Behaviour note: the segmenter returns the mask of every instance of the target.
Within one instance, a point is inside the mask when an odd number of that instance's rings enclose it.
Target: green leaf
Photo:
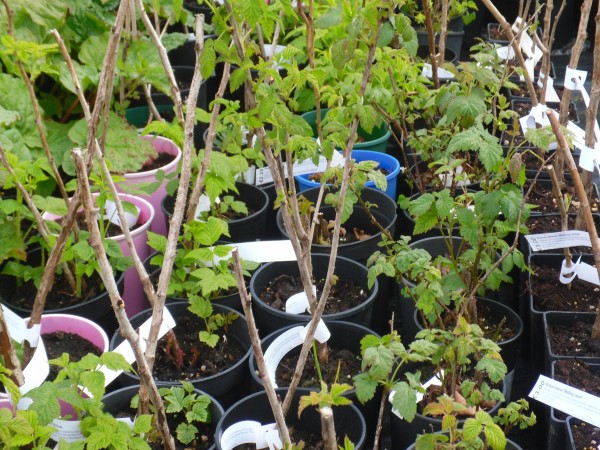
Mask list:
[[[498,382],[502,380],[506,374],[507,368],[501,359],[495,359],[488,357],[483,357],[477,362],[476,369],[479,371],[484,371],[488,373],[490,380],[494,382]]]
[[[353,378],[355,383],[356,393],[358,399],[362,404],[370,400],[374,397],[378,385],[377,381],[371,378],[368,373],[361,373]]]
[[[382,345],[375,348],[370,348],[366,350],[363,356],[362,368],[364,371],[367,367],[369,368],[368,372],[371,377],[376,380],[385,380],[393,367],[394,356],[391,350]]]
[[[177,439],[182,443],[187,445],[194,441],[195,437],[198,432],[198,428],[193,425],[185,423],[180,423],[176,430]]]
[[[496,424],[492,424],[486,426],[484,430],[484,434],[488,443],[493,450],[501,450],[505,449],[506,445],[506,437],[504,433],[500,427]]]
[[[44,197],[37,195],[33,195],[33,200],[36,207],[42,211],[48,212],[60,216],[64,216],[67,212],[67,206],[62,198],[50,197]]]
[[[399,382],[394,385],[393,389],[395,392],[392,402],[392,408],[400,414],[403,418],[411,423],[415,416],[417,408],[417,402],[416,391],[405,382]]]
[[[335,6],[328,9],[327,12],[318,17],[314,22],[314,27],[317,29],[327,29],[339,25],[342,21],[342,8],[339,6]]]
[[[213,41],[211,40],[205,41],[205,46],[204,50],[200,56],[199,62],[201,70],[201,74],[204,80],[209,78],[215,69],[216,65],[216,54]]]
[[[137,415],[134,424],[132,431],[135,433],[140,434],[146,433],[150,431],[152,427],[152,415],[148,414],[143,414],[141,415]]]
[[[450,101],[445,115],[448,121],[452,122],[458,119],[463,122],[467,119],[469,124],[478,116],[484,113],[487,108],[482,96],[474,93],[467,95],[458,95]]]
[[[219,335],[205,331],[200,331],[199,333],[199,337],[200,341],[212,348],[215,348],[218,343],[219,339]]]
[[[164,236],[147,230],[148,245],[156,251],[163,253],[166,251],[167,242],[167,238]]]
[[[476,420],[472,418],[468,418],[464,424],[463,431],[463,435],[466,441],[472,441],[478,437],[482,430],[482,425]]]
[[[213,312],[213,307],[211,301],[207,299],[200,297],[196,295],[189,295],[190,306],[188,308],[191,312],[195,314],[201,318],[207,318],[211,316]]]
[[[241,9],[242,15],[247,22],[250,28],[254,28],[259,22],[262,19],[264,11],[266,11],[266,3],[262,0],[244,0],[241,4]]]

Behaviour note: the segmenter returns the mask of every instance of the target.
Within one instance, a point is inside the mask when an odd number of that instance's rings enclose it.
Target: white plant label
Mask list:
[[[596,285],[600,285],[600,279],[597,271],[595,267],[589,264],[581,262],[581,256],[576,263],[572,262],[570,267],[567,267],[566,261],[563,261],[560,274],[559,279],[564,285],[574,280],[575,276],[580,278],[582,280]]]
[[[158,336],[159,338],[163,336],[171,329],[175,326],[175,321],[166,306],[163,311],[163,319],[160,327]],[[125,340],[112,351],[122,354],[127,361],[131,364],[135,361],[135,356],[132,349],[127,340]],[[152,318],[150,318],[140,326],[138,332],[141,338],[140,343],[143,351],[145,351],[146,344],[146,340],[149,336]],[[105,374],[105,385],[106,386],[119,376],[122,371],[114,371],[102,366],[99,370]]]
[[[588,232],[579,230],[568,230],[570,231],[525,235],[525,238],[534,252],[563,248],[583,246],[591,247],[591,241]]]
[[[573,69],[567,66],[565,70],[564,87],[571,90],[578,90],[578,84],[576,80],[580,80],[581,84],[585,83],[587,76],[587,71],[581,70]]]
[[[584,145],[579,147],[581,151],[580,153],[579,164],[580,168],[592,172],[596,169],[600,170],[598,163],[600,160],[600,153],[599,149],[588,147]]]
[[[58,442],[61,439],[65,441],[70,443],[72,442],[85,440],[85,436],[81,433],[80,424],[81,422],[78,420],[68,421],[70,420],[53,419],[52,426],[56,428],[56,431],[51,435],[52,439]]]
[[[297,315],[306,312],[310,312],[309,303],[308,297],[304,291],[303,291],[289,297],[286,302],[286,306],[285,309],[288,313]],[[312,285],[313,296],[316,296],[316,286]]]
[[[585,130],[584,130],[571,121],[567,122],[567,128],[573,135],[573,142],[576,148],[582,149],[585,145]]]
[[[121,226],[121,222],[117,210],[116,203],[110,200],[107,200],[105,206],[105,211],[104,218],[109,220],[112,223],[118,226]],[[133,214],[126,211],[124,213],[127,228],[130,229],[137,223],[140,212],[140,209],[134,205],[137,212]]]
[[[26,340],[29,342],[32,347],[36,347],[40,338],[41,324],[36,324],[31,328],[26,327],[28,319],[23,319],[7,307],[0,304],[0,308],[2,308],[4,316],[8,329],[9,334],[12,339],[20,343]]]
[[[536,383],[529,394],[530,397],[545,404],[593,425],[600,428],[600,398],[565,384],[542,375],[540,375]]]
[[[300,346],[304,343],[310,323],[305,326],[299,326],[291,328],[280,335],[270,344],[264,354],[265,363],[267,367],[267,373],[274,387],[277,388],[276,377],[276,371],[282,359],[293,349]],[[318,342],[323,343],[327,341],[332,335],[321,318],[316,330],[314,337]]]
[[[504,46],[496,49],[496,52],[499,58],[505,60],[510,60],[515,58],[515,53],[511,46]]]
[[[202,194],[199,199],[198,203],[196,207],[194,218],[197,220],[201,217],[203,213],[208,212],[210,211],[211,207],[210,201],[209,197],[205,194]]]
[[[443,80],[447,80],[454,79],[455,75],[451,72],[443,68],[439,67],[437,68],[438,79]],[[422,71],[422,75],[429,78],[433,78],[433,74],[432,65],[428,63],[424,63]]]
[[[290,240],[279,240],[275,241],[257,241],[235,244],[238,250],[241,259],[261,263],[265,262],[288,261],[294,261],[297,259],[292,245]]]
[[[269,450],[279,450],[284,447],[275,423],[269,424],[262,426],[259,422],[247,420],[239,422],[232,425],[224,431],[220,441],[222,450],[231,450],[239,445],[249,443],[255,443],[258,450],[259,449],[269,448]]]
[[[35,348],[32,358],[28,364],[23,370],[23,374],[25,382],[19,389],[21,394],[25,394],[30,390],[41,385],[45,380],[49,373],[49,366],[48,359],[43,341],[40,336],[41,325],[34,325],[31,329],[27,328],[27,323],[29,319],[23,319],[4,305],[0,305],[2,309],[8,330],[9,336],[14,340],[21,343],[26,340]],[[23,396],[17,406],[18,409],[27,409],[32,400]]]
[[[294,163],[293,169],[295,175],[299,175],[322,172],[327,168],[327,161],[325,157],[320,156],[318,165],[315,165],[309,158],[301,162]],[[256,185],[264,185],[273,182],[273,178],[269,168],[267,166],[262,168],[257,168],[256,173],[256,180],[255,178]],[[339,152],[334,149],[330,167],[341,167],[344,163],[344,156]],[[285,173],[287,177],[287,168],[284,166]]]

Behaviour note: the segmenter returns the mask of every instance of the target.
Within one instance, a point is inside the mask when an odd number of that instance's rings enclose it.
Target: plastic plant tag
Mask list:
[[[571,90],[578,90],[578,84],[576,80],[580,80],[581,84],[585,83],[587,76],[587,71],[581,70],[573,69],[567,66],[565,70],[564,87]]]
[[[310,312],[309,301],[307,296],[305,292],[300,292],[291,296],[287,300],[285,309],[288,313],[297,315],[306,312]],[[312,286],[313,295],[316,295],[316,286]]]
[[[51,438],[56,441],[63,440],[70,443],[72,442],[85,440],[84,436],[81,432],[80,425],[81,421],[77,420],[72,421],[59,419],[53,419],[52,426],[56,428],[56,431],[51,434]]]
[[[546,114],[547,107],[542,102],[537,105],[532,107],[530,111],[530,116],[533,116],[535,123],[544,126],[549,124],[549,120]]]
[[[118,226],[122,226],[120,220],[115,202],[107,199],[105,206],[105,211],[104,218],[109,220],[112,223]],[[135,214],[125,211],[124,212],[126,223],[127,228],[130,229],[137,223],[140,212],[140,209],[134,205],[137,212]]]
[[[567,284],[573,281],[576,275],[574,270],[575,270],[573,263],[569,263],[565,260],[563,260],[561,266],[561,271],[559,277],[559,281],[563,284]]]
[[[600,428],[600,398],[565,384],[542,375],[541,374],[529,394],[531,398],[579,419],[589,423]]]
[[[235,244],[238,250],[241,259],[248,261],[260,262],[293,261],[297,259],[292,245],[290,240],[278,240],[276,241],[257,241]]]
[[[441,386],[441,379],[443,376],[443,371],[441,371],[439,377],[435,375],[422,385],[422,388],[426,390],[430,386]],[[393,390],[389,392],[388,401],[392,403],[394,396],[396,392]],[[416,392],[416,399],[417,403],[422,400],[423,396],[422,392]],[[401,419],[403,418],[397,410],[392,409],[391,412]]]
[[[242,173],[243,182],[254,185],[255,184],[256,166],[252,165],[253,166],[248,167],[248,169]]]
[[[199,199],[198,204],[196,207],[194,218],[197,220],[201,217],[203,213],[208,212],[210,211],[211,207],[210,201],[209,197],[205,194],[202,194]]]
[[[571,132],[572,134],[573,143],[577,148],[582,149],[585,147],[585,131],[580,127],[571,121],[567,122],[567,130]]]
[[[20,343],[26,340],[29,342],[32,347],[37,347],[40,337],[41,324],[35,324],[32,328],[28,328],[27,325],[28,319],[24,319],[20,317],[10,309],[4,305],[0,304],[0,308],[2,308],[4,316],[8,329],[9,334],[12,339]]]
[[[525,238],[534,252],[563,248],[583,246],[591,247],[591,243],[588,231],[574,230],[568,230],[570,231],[524,235]]]
[[[252,443],[256,444],[257,449],[269,448],[269,450],[279,450],[283,448],[283,444],[280,437],[275,423],[269,424],[262,426],[259,422],[247,420],[235,423],[226,429],[223,433],[220,442],[222,450],[231,450],[237,446],[243,444]]]
[[[533,79],[534,77],[534,70],[536,62],[533,59],[529,58],[524,61],[525,63],[525,68],[530,78]],[[525,81],[525,77],[522,75],[520,75],[520,81]]]
[[[320,156],[318,165],[314,164],[310,158],[303,161],[294,163],[294,175],[299,175],[326,171],[327,163],[326,157]],[[256,179],[255,181],[256,185],[264,185],[273,182],[273,178],[269,168],[267,166],[262,168],[257,168],[256,173]],[[336,167],[343,166],[344,162],[344,156],[339,152],[334,149],[330,167]],[[287,168],[284,166],[285,173],[287,177]]]
[[[584,145],[579,147],[581,151],[579,161],[579,167],[584,170],[591,172],[593,172],[596,167],[596,162],[599,158],[598,159],[599,153],[594,149]]]
[[[542,50],[537,46],[533,40],[527,33],[523,32],[521,35],[520,46],[521,50],[534,62],[533,67],[537,64],[538,61],[542,58],[543,54]],[[533,75],[532,71],[530,72],[528,67],[528,72],[532,77]],[[527,68],[527,62],[526,65]]]
[[[510,46],[504,46],[496,49],[496,52],[499,58],[503,60],[510,60],[515,58],[515,54],[514,49]]]
[[[276,338],[268,347],[264,354],[265,363],[267,367],[267,374],[275,389],[278,387],[276,380],[276,371],[282,359],[293,349],[300,346],[304,343],[310,323],[305,326],[297,326],[285,331]],[[318,342],[323,343],[327,341],[331,335],[322,318],[317,327],[314,337]]]
[[[455,75],[451,72],[443,68],[439,67],[437,68],[438,79],[443,80],[447,80],[454,79]],[[424,63],[422,71],[422,75],[429,78],[433,78],[433,74],[432,65],[428,63]]]
[[[520,124],[523,135],[531,128],[536,128],[536,120],[535,116],[531,112],[529,115],[525,116],[519,118],[519,124]]]
[[[163,336],[176,325],[174,319],[166,307],[163,310],[163,319],[159,330],[158,337],[159,338]],[[135,356],[133,351],[127,340],[125,340],[112,351],[122,354],[127,361],[131,364],[135,361]],[[141,338],[139,343],[144,351],[146,346],[145,343],[149,336],[152,318],[151,317],[140,326],[138,332]],[[122,371],[114,371],[102,366],[99,370],[105,374],[105,385],[106,386],[119,376]],[[90,396],[89,392],[86,393]]]

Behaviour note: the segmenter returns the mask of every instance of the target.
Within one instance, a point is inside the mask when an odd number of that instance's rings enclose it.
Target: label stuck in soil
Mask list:
[[[270,450],[278,450],[283,448],[283,444],[280,437],[275,423],[269,424],[262,426],[259,422],[253,421],[241,421],[230,426],[224,431],[220,441],[222,450],[231,450],[237,446],[243,444],[248,444],[255,443],[257,448],[261,449],[266,448]]]
[[[529,394],[530,397],[545,404],[593,425],[600,428],[600,398],[565,384],[542,375],[540,375],[536,383]]]
[[[298,175],[322,172],[327,168],[327,161],[325,157],[320,156],[318,165],[314,164],[310,158],[303,161],[295,163],[293,169],[294,175]],[[268,167],[256,168],[255,181],[257,185],[264,185],[273,182],[273,178],[270,170]],[[343,166],[344,162],[344,158],[341,153],[337,151],[333,151],[333,154],[331,162],[331,167]],[[286,172],[287,177],[287,168],[285,167]]]
[[[579,230],[570,230],[565,232],[558,232],[526,235],[525,237],[534,252],[560,248],[586,246],[591,248],[591,241],[588,232]]]

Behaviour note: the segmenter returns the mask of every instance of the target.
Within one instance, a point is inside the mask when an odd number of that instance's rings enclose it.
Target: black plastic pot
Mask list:
[[[507,438],[505,450],[523,450],[523,448],[519,445]],[[416,444],[414,444],[409,447],[405,450],[415,450],[416,448]]]
[[[218,450],[223,450],[225,444],[222,440],[224,432],[232,425],[242,421],[256,421],[263,425],[274,423],[274,417],[268,399],[265,392],[257,392],[239,401],[226,411],[224,415],[218,423],[215,438]],[[337,437],[341,443],[346,435],[354,445],[356,450],[365,449],[366,441],[365,420],[355,405],[346,405],[348,406],[333,407]],[[297,414],[300,397],[308,394],[310,390],[298,389],[295,394],[286,421],[288,428],[310,431],[318,433],[321,428],[320,417],[315,407],[307,407],[299,419]],[[276,389],[277,396],[283,399],[288,389]]]
[[[528,297],[529,311],[529,346],[531,358],[534,370],[541,372],[545,370],[546,366],[544,357],[540,349],[545,347],[544,330],[544,317],[549,311],[539,309],[536,305],[538,302],[538,296],[533,290],[534,284],[531,273],[528,279],[530,293]],[[562,254],[532,254],[529,259],[529,266],[549,266],[555,269],[557,278],[559,273],[562,262],[565,256]],[[590,264],[594,264],[592,255],[583,255],[580,261]]]
[[[504,325],[516,333],[509,339],[495,342],[501,349],[501,354],[503,361],[507,367],[508,374],[513,371],[517,363],[518,352],[520,348],[523,334],[523,322],[517,313],[508,306],[497,301],[486,298],[477,297],[477,306],[485,308],[490,316],[500,319],[505,318]],[[418,311],[415,311],[413,317],[415,327],[419,330],[424,330]],[[507,390],[510,395],[510,386],[507,386]]]
[[[355,227],[372,233],[371,237],[364,240],[348,243],[340,243],[338,250],[338,255],[360,262],[365,262],[375,251],[379,249],[378,245],[382,238],[382,233],[372,224],[368,215],[362,206],[355,205],[352,214],[343,225],[349,232]],[[364,188],[361,194],[362,199],[367,203],[375,205],[371,210],[372,214],[382,227],[388,231],[393,237],[395,230],[397,217],[396,212],[396,205],[394,201],[381,191],[370,188]],[[335,216],[335,207],[322,204],[321,211],[325,220],[333,220]],[[317,201],[319,187],[301,192],[303,196],[313,203]],[[282,210],[277,212],[277,226],[284,237],[289,238],[283,222]],[[330,253],[330,246],[325,245],[313,244],[311,249],[312,253]],[[333,188],[325,187],[325,193],[334,192]]]
[[[543,317],[544,323],[545,351],[545,361],[546,373],[550,373],[552,363],[557,360],[562,359],[576,359],[583,362],[589,363],[600,364],[600,357],[587,356],[580,354],[560,355],[552,347],[549,336],[549,329],[556,326],[573,326],[577,323],[593,324],[596,317],[595,313],[556,311],[550,311],[545,313]]]
[[[361,355],[361,339],[368,335],[374,335],[379,337],[375,332],[363,326],[349,322],[337,321],[327,322],[327,327],[331,333],[331,337],[327,342],[330,348],[341,350],[348,350],[358,357]],[[351,399],[353,404],[356,405],[365,418],[369,418],[366,424],[367,430],[367,442],[371,442],[374,438],[381,393],[380,389],[374,397],[364,405],[360,403],[356,397],[356,390],[353,389],[344,395]],[[254,353],[250,355],[249,364],[251,383],[251,389],[254,391],[263,391],[263,386],[256,360]],[[299,325],[293,325],[278,330],[272,333],[261,340],[261,347],[265,352],[276,338],[288,330]],[[296,347],[290,351],[287,355],[299,355],[300,347]],[[329,383],[331,380],[324,380]],[[311,390],[319,390],[315,388]]]
[[[577,418],[572,416],[568,416],[566,420],[566,439],[565,450],[579,450],[577,449],[574,437],[573,428],[575,428],[586,425],[591,427],[591,425]]]
[[[254,241],[263,238],[265,232],[267,208],[269,203],[269,199],[266,193],[257,187],[246,183],[236,182],[236,186],[239,193],[238,199],[246,203],[248,209],[255,212],[243,218],[232,220],[228,222],[230,237],[226,238],[235,243]],[[167,229],[170,225],[170,220],[173,214],[175,202],[175,196],[166,196],[162,203],[162,209],[167,219]]]
[[[80,316],[89,319],[101,326],[109,336],[119,327],[107,292],[105,291],[84,302],[60,308],[51,309],[45,308],[44,314],[70,314]],[[18,306],[11,303],[7,300],[8,296],[0,293],[0,303],[5,305],[21,317],[26,318],[31,317],[31,309]],[[2,292],[13,292],[16,287],[16,278],[6,275],[0,275],[0,284]],[[41,250],[39,247],[32,250],[27,253],[27,263],[32,266],[41,265]],[[124,273],[120,273],[115,277],[120,296],[124,291]]]
[[[417,435],[425,433],[437,432],[442,430],[442,419],[423,415],[419,413],[416,414],[412,422],[408,423],[405,419],[401,418],[392,410],[390,414],[390,429],[393,449],[403,449],[407,448],[415,442]],[[498,402],[495,406],[486,411],[493,416],[498,409],[503,406],[503,402]],[[466,419],[459,419],[459,427],[463,426]],[[502,390],[506,395],[506,391],[503,384]]]
[[[256,322],[262,335],[266,335],[286,326],[293,325],[306,325],[312,317],[307,314],[294,315],[272,307],[261,300],[260,296],[269,282],[278,276],[284,274],[299,276],[299,269],[296,261],[286,261],[268,263],[259,268],[252,276],[249,287],[253,302],[253,309]],[[360,305],[345,311],[332,314],[324,314],[323,319],[326,323],[332,321],[348,321],[369,327],[371,322],[373,307],[379,292],[379,286],[377,280],[370,290],[367,286],[367,269],[364,265],[346,258],[338,257],[335,262],[335,275],[340,278],[353,280],[367,292],[367,299]],[[323,254],[312,254],[313,273],[315,279],[324,279],[329,261],[329,255]]]
[[[451,31],[451,30],[447,32],[446,41],[446,48],[452,51],[456,57],[456,62],[460,58],[464,36],[464,31]],[[419,46],[428,46],[428,35],[427,31],[417,29],[417,38]],[[435,42],[437,46],[439,43],[439,33],[437,33],[435,37]]]
[[[140,385],[134,385],[130,386],[124,387],[106,395],[102,398],[102,402],[104,405],[104,411],[113,415],[131,410],[130,403],[133,398],[137,395],[140,389]],[[207,395],[210,399],[209,409],[211,420],[212,429],[216,429],[217,424],[224,414],[224,410],[220,403],[212,396],[200,390],[196,389],[195,393],[199,395]],[[217,447],[215,443],[208,448],[208,450],[213,450]],[[138,411],[132,410],[133,415]],[[174,433],[175,429],[170,431]]]
[[[451,48],[445,48],[444,57],[444,62],[455,63],[458,61],[458,57],[455,51]],[[430,55],[429,51],[429,47],[427,43],[426,44],[418,46],[417,51],[417,56],[422,59],[427,59],[428,61]],[[437,45],[435,51],[439,51]]]
[[[557,410],[544,404],[547,423],[547,428],[546,432],[547,436],[546,447],[547,450],[562,450],[568,447],[569,438],[568,435],[567,418],[563,412],[559,414]],[[551,364],[551,369],[549,373],[552,379],[556,379],[555,376],[556,368],[555,370],[556,361]],[[596,373],[600,370],[600,365],[596,364],[588,364],[590,370]],[[579,386],[572,386],[577,388]]]
[[[251,352],[251,345],[246,322],[244,317],[240,315],[228,328],[229,339],[235,339],[243,348],[247,350],[243,358],[223,372],[207,377],[189,380],[196,388],[214,397],[224,406],[228,406],[247,393],[247,361]],[[193,314],[188,309],[189,302],[177,302],[167,305],[167,308],[175,320],[180,316]],[[152,310],[148,309],[130,319],[132,326],[136,329],[152,316]],[[128,373],[123,373],[119,378],[121,385],[126,386],[139,384],[139,378],[136,374]],[[113,350],[125,339],[117,332],[111,337],[110,348]],[[224,306],[213,305],[215,313],[228,313],[234,311]],[[171,386],[178,383],[169,381],[156,380],[157,386]],[[176,326],[173,331],[177,333]]]
[[[419,330],[413,318],[416,311],[416,307],[415,302],[412,298],[404,296],[401,291],[404,286],[400,283],[399,288],[398,296],[395,300],[396,306],[400,316],[401,332],[404,341],[409,342],[413,340],[415,335]],[[417,240],[408,245],[414,249],[423,249],[427,251],[433,259],[440,255],[447,254],[449,250],[444,237],[436,236]],[[493,300],[500,301],[509,307],[514,309],[513,290],[511,286],[503,283],[499,291],[495,292],[489,290],[485,294],[486,298]],[[454,236],[452,239],[452,249],[455,255],[459,254],[463,241],[462,237]],[[405,279],[404,283],[411,288],[415,286],[413,282]]]

